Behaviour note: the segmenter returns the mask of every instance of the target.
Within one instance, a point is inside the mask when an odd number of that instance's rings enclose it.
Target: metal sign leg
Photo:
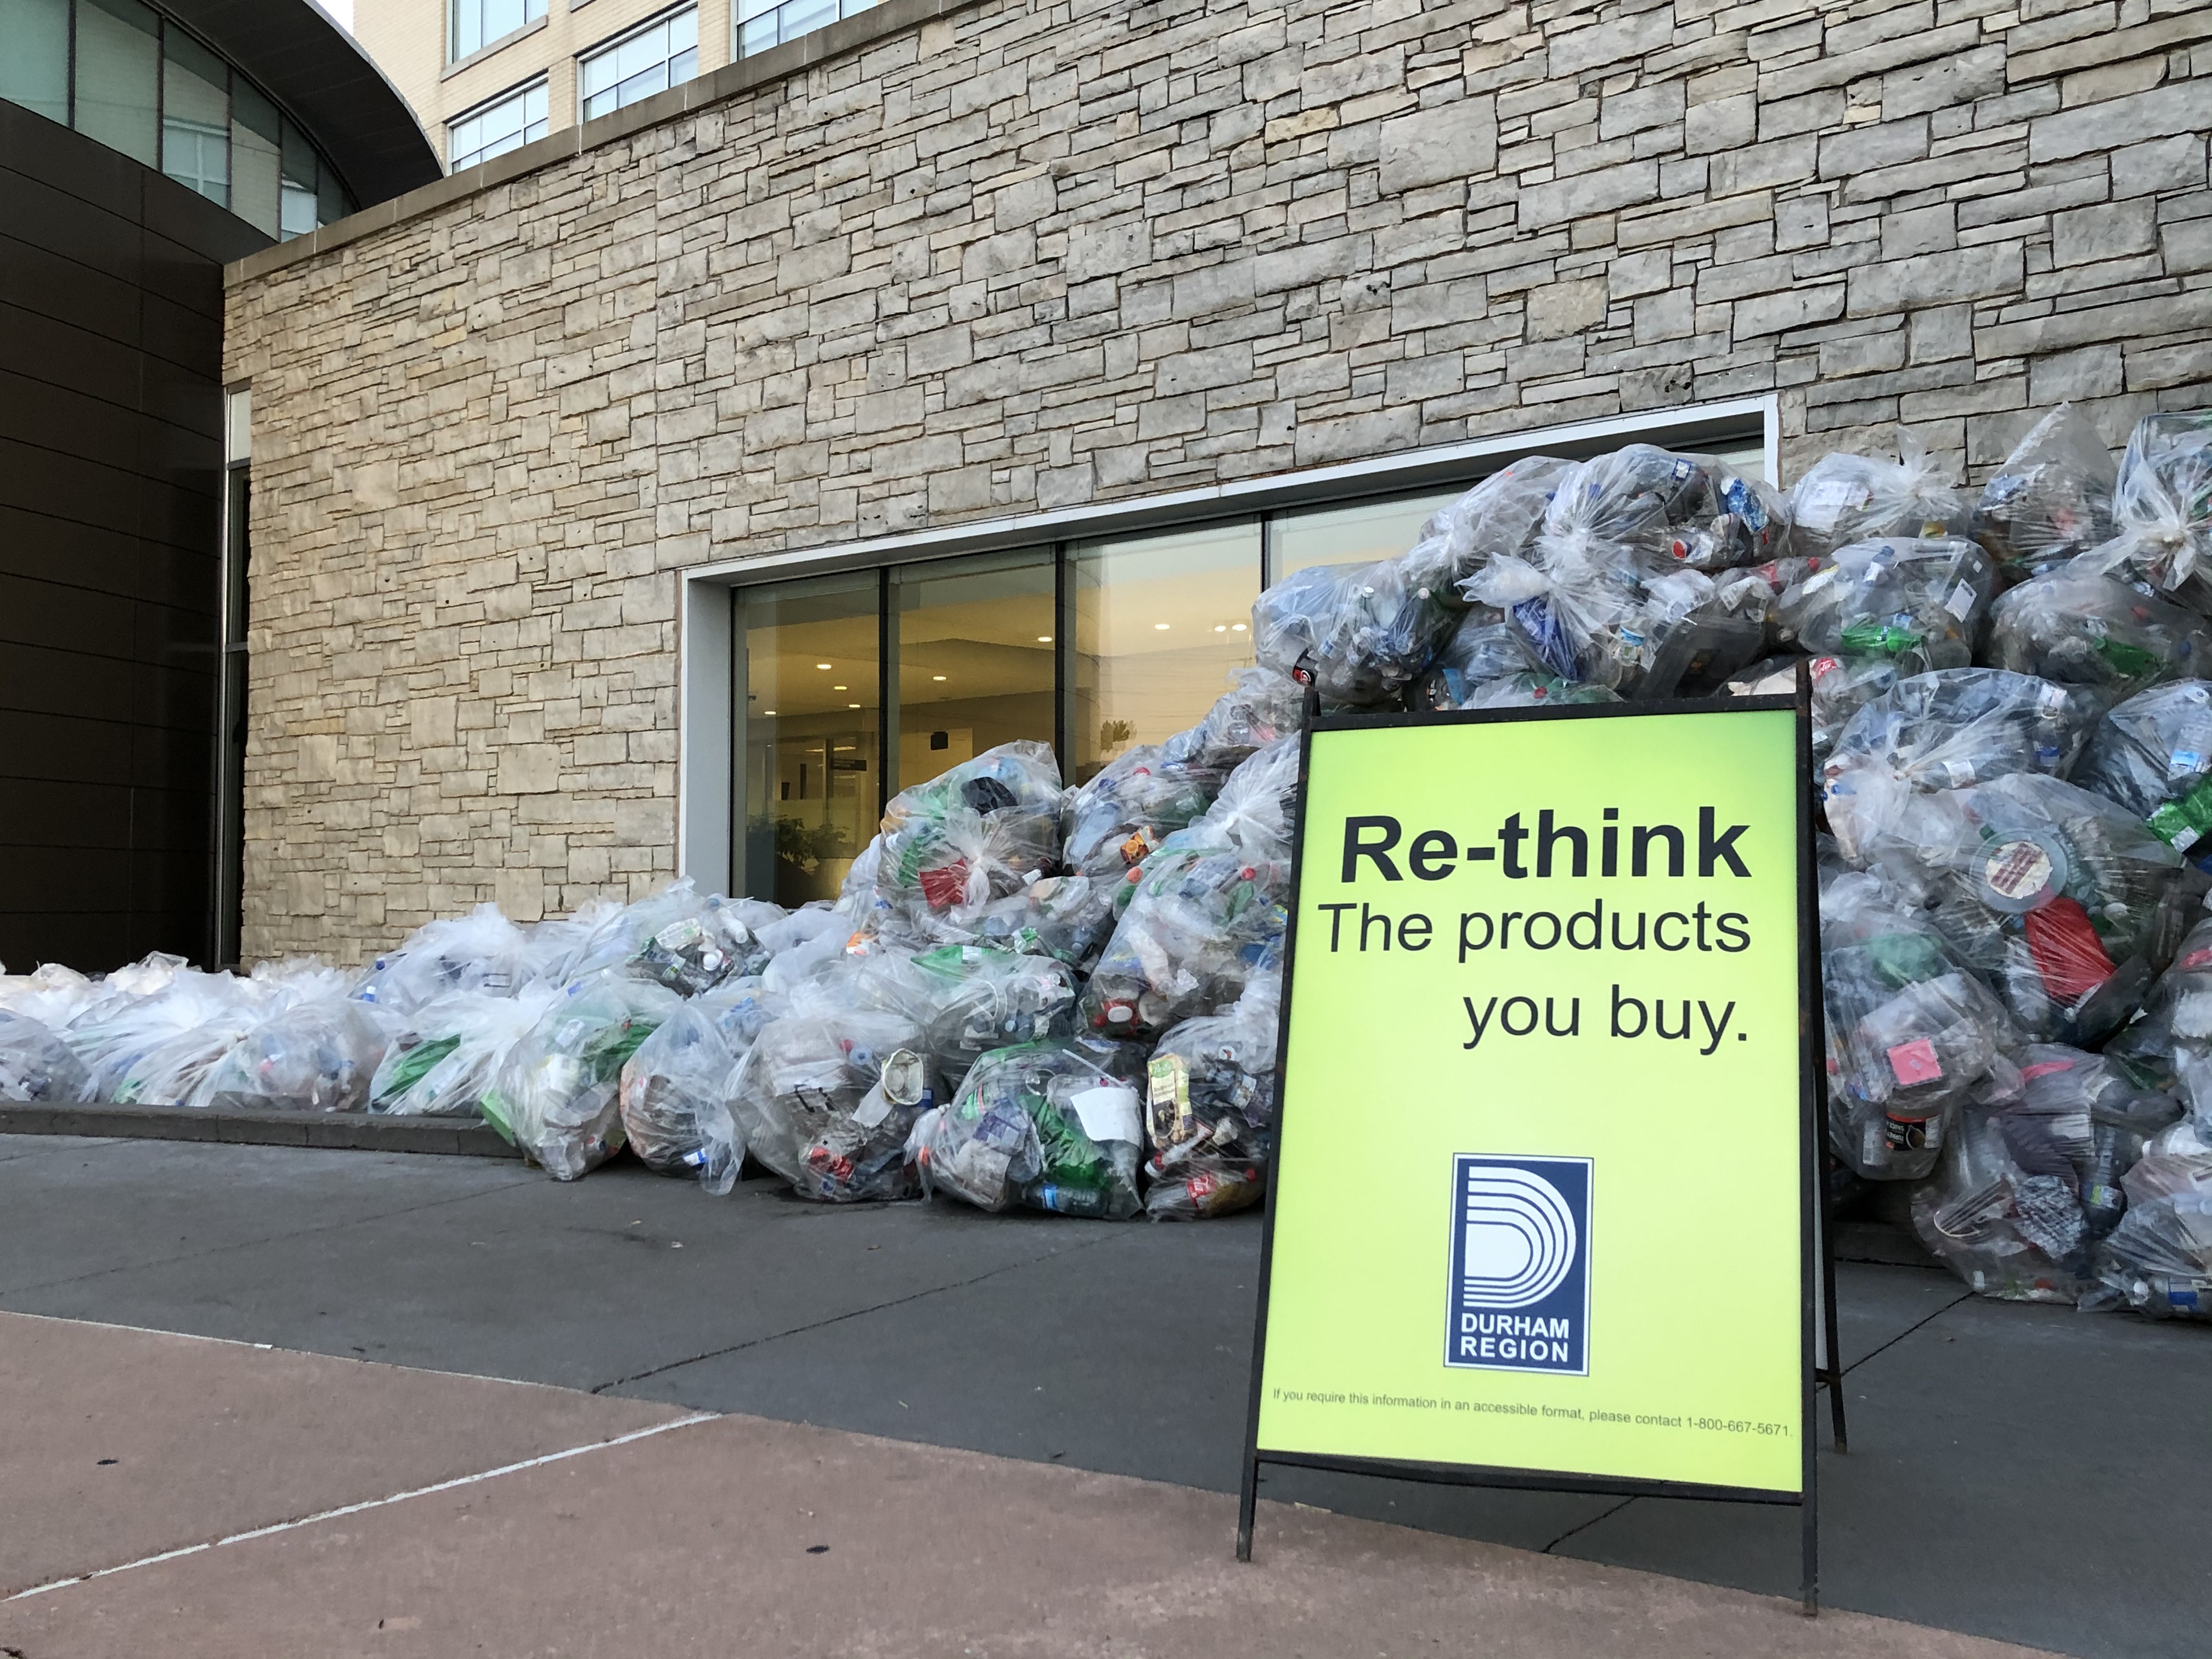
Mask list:
[[[1236,1558],[1241,1562],[1250,1562],[1255,1514],[1258,1459],[1249,1455],[1244,1462],[1241,1494]]]
[[[1840,1351],[1838,1313],[1836,1285],[1836,1261],[1833,1209],[1824,1179],[1822,1188],[1820,1247],[1826,1357],[1825,1376],[1831,1403],[1832,1431],[1834,1449],[1838,1454],[1848,1453],[1848,1438],[1843,1389],[1844,1371]]]

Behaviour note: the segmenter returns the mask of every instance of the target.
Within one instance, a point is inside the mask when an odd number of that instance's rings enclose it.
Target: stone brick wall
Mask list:
[[[1781,397],[1786,471],[1899,419],[1979,476],[2049,402],[2083,398],[2115,440],[2142,410],[2203,403],[2212,373],[2212,8],[2124,0],[1592,4],[986,0],[382,228],[241,267],[230,295],[230,374],[254,386],[255,507],[246,951],[363,954],[428,915],[494,896],[524,917],[665,879],[674,862],[676,570],[696,562],[1216,482],[1538,425],[1771,390]]]

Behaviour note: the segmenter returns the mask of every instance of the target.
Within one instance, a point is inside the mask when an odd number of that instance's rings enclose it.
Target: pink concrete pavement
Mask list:
[[[650,1436],[0,1602],[0,1647],[30,1659],[244,1659],[374,1656],[972,1656],[992,1659],[1127,1656],[1478,1654],[1510,1658],[2000,1659],[2027,1650],[1862,1615],[1832,1613],[1807,1622],[1789,1603],[1279,1505],[1263,1505],[1258,1561],[1241,1567],[1231,1559],[1234,1500],[1209,1492],[747,1418],[689,1423],[668,1408],[509,1384],[0,1314],[0,1583],[15,1589],[629,1434]]]

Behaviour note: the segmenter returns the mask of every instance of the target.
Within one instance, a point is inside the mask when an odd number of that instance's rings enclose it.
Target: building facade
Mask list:
[[[230,268],[226,375],[252,390],[252,568],[245,807],[246,955],[313,949],[357,957],[425,917],[492,898],[526,919],[675,876],[795,896],[831,884],[888,790],[1010,734],[1056,744],[1068,774],[1200,711],[1245,648],[1236,626],[1261,580],[1298,562],[1401,550],[1428,503],[1516,453],[1605,447],[1632,436],[1757,452],[1784,482],[1825,449],[1890,444],[1898,422],[1978,481],[2044,408],[2071,398],[2116,441],[2144,411],[2203,404],[2212,377],[2212,9],[2106,3],[1362,3],[893,0]]]
[[[100,969],[159,948],[204,961],[235,951],[236,816],[244,673],[225,634],[226,427],[222,376],[223,264],[435,177],[436,165],[405,106],[327,18],[297,2],[246,8],[196,0],[0,0],[0,959],[21,971],[43,959]],[[229,564],[243,597],[243,498]]]

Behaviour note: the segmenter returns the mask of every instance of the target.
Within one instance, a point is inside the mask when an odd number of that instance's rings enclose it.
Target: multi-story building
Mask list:
[[[357,0],[355,33],[434,133],[447,169],[458,173],[503,155],[525,143],[610,112],[866,9],[873,0]]]
[[[242,475],[227,469],[246,431],[241,394],[225,413],[222,263],[333,222],[437,177],[436,161],[410,110],[343,32],[304,0],[0,0],[0,959],[22,969],[44,957],[101,968],[158,948],[204,959],[234,951],[239,827],[234,809],[246,706],[239,616],[246,583]]]

